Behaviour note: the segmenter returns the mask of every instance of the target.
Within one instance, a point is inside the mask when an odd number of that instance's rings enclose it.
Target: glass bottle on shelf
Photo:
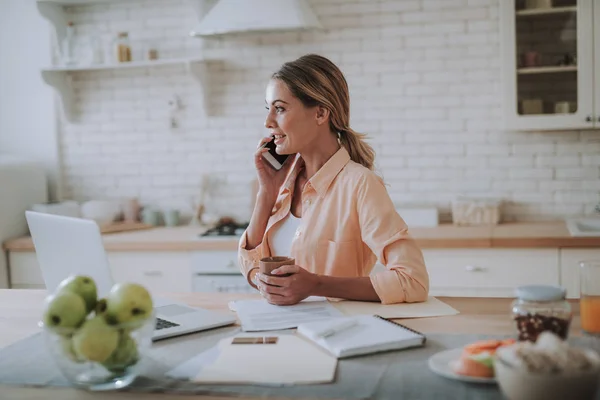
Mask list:
[[[117,37],[114,44],[115,56],[115,61],[118,63],[124,62],[128,62],[132,61],[131,51],[131,47],[129,39],[127,32],[120,32]]]
[[[64,65],[72,65],[76,64],[75,53],[75,31],[74,24],[72,21],[68,21],[64,37],[61,44],[61,60]]]

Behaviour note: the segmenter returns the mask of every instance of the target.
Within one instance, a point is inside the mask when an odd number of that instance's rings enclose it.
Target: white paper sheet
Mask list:
[[[243,331],[263,331],[295,328],[302,323],[324,320],[329,318],[343,316],[342,312],[338,310],[327,301],[320,298],[310,298],[295,305],[289,306],[283,306],[271,305],[265,299],[257,300],[242,300],[236,301],[229,306],[236,311],[241,322]]]
[[[375,302],[341,301],[331,303],[334,307],[345,315],[379,315],[385,318],[409,318],[430,317],[454,315],[459,313],[457,310],[436,298],[430,296],[426,302],[416,303],[403,303],[387,305],[383,305]]]
[[[218,343],[219,351],[217,357],[207,365],[205,364],[192,380],[196,382],[209,383],[229,383],[275,385],[289,385],[323,383],[328,383],[334,381],[337,359],[319,348],[295,335],[279,335],[277,344],[249,344],[237,345],[231,344],[232,338],[223,339]]]

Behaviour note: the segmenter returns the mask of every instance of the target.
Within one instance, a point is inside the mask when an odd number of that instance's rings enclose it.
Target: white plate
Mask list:
[[[491,378],[473,377],[457,374],[451,369],[451,363],[456,362],[459,360],[463,350],[462,348],[457,348],[436,353],[428,359],[428,364],[429,368],[438,375],[451,379],[467,382],[492,384],[496,384],[496,378]]]

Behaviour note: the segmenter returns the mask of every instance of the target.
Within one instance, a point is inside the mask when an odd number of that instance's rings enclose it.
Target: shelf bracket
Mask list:
[[[208,95],[208,82],[207,78],[208,74],[207,68],[206,61],[202,60],[190,60],[185,63],[187,72],[191,75],[196,82],[200,92],[201,104],[201,108],[204,115],[207,116],[208,114],[208,101],[207,103]]]
[[[67,72],[51,71],[42,71],[42,77],[45,83],[53,87],[56,91],[60,99],[61,107],[63,114],[68,121],[73,121],[74,117],[74,98],[72,82],[72,77]]]
[[[64,11],[63,6],[59,4],[46,2],[36,2],[37,7],[40,14],[50,22],[55,32],[56,42],[59,47],[66,34],[67,18]]]

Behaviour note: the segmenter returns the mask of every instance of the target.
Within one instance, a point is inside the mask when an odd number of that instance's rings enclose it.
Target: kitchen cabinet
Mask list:
[[[41,289],[45,288],[44,282],[35,252],[9,252],[8,258],[9,264],[10,288],[19,289]]]
[[[189,253],[185,252],[129,252],[109,252],[108,257],[113,278],[117,282],[134,282],[142,285],[148,289],[151,293],[170,292],[175,293],[188,292],[192,291],[190,275]]]
[[[525,130],[593,129],[600,127],[600,24],[593,22],[600,20],[600,0],[510,0],[500,2],[502,21],[503,104],[506,129]]]
[[[126,252],[107,252],[113,279],[117,282],[135,282],[143,285],[153,292],[170,292],[175,293],[192,291],[189,257],[188,252]],[[41,289],[45,288],[44,282],[35,252],[9,252],[9,259],[11,288],[24,289]]]
[[[600,249],[561,249],[560,253],[561,273],[561,278],[563,286],[567,289],[567,298],[579,298],[580,285],[579,272],[579,262],[586,260],[600,260]]]
[[[528,284],[564,285],[570,298],[577,298],[579,290],[578,261],[586,259],[600,259],[600,249],[568,248],[479,248],[434,249],[429,247],[423,251],[430,278],[430,294],[434,296],[485,297],[513,297],[515,287]],[[222,251],[199,250],[191,251],[107,251],[113,277],[117,281],[131,281],[143,284],[155,292],[211,292],[254,293],[240,272],[237,263],[237,252],[232,250]],[[45,288],[35,253],[31,251],[11,251],[9,255],[11,288]],[[377,264],[372,273],[385,269],[382,265]]]
[[[493,297],[514,297],[514,289],[519,286],[530,284],[560,285],[559,249],[550,249],[425,249],[423,253],[430,277],[430,294],[436,296]]]

